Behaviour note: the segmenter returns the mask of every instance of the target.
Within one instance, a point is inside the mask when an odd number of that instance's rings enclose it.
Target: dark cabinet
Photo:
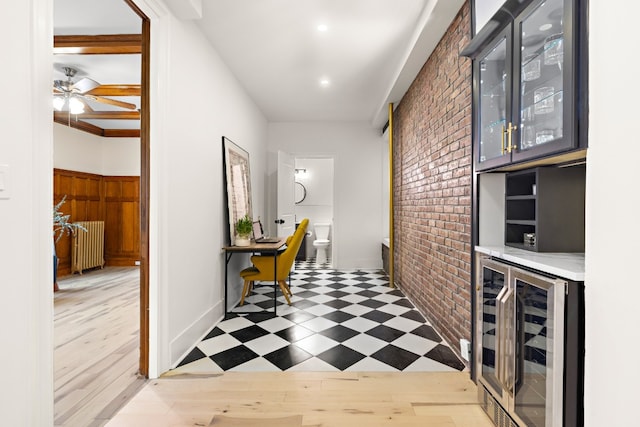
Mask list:
[[[505,199],[505,245],[540,252],[584,252],[585,206],[585,165],[566,167],[540,167],[506,174]]]
[[[585,49],[580,25],[585,7],[581,0],[536,0],[532,1],[507,1],[485,28],[479,32],[462,54],[474,58],[474,148],[475,166],[478,171],[493,169],[586,147],[585,119],[586,91],[586,61],[581,53]]]

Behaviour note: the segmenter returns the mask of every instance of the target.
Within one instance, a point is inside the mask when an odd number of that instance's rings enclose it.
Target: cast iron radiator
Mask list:
[[[76,230],[73,240],[72,251],[72,260],[71,273],[78,272],[82,274],[83,270],[96,267],[102,268],[104,264],[104,221],[82,221],[75,223],[85,228],[86,231],[80,229]]]

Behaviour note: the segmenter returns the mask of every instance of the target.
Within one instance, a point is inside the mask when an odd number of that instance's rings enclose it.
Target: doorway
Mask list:
[[[75,131],[73,144],[78,148],[83,141],[82,135],[86,133],[84,141],[94,149],[82,148],[75,154],[67,149],[64,154],[72,154],[61,167],[88,170],[81,163],[85,161],[96,166],[101,155],[111,160],[111,169],[103,175],[136,175],[130,163],[123,166],[120,172],[113,172],[114,159],[122,160],[133,157],[130,145],[125,154],[117,149],[137,138],[136,152],[138,181],[134,187],[111,182],[111,188],[121,187],[124,193],[117,196],[129,204],[121,218],[135,216],[135,227],[130,221],[119,225],[121,235],[128,234],[129,242],[134,242],[137,247],[135,259],[111,259],[115,266],[97,272],[98,281],[107,279],[107,286],[120,279],[127,285],[128,300],[135,309],[137,318],[135,342],[117,350],[136,354],[137,362],[128,369],[136,381],[114,381],[96,393],[106,394],[107,388],[119,395],[116,399],[91,403],[92,411],[98,410],[96,417],[85,420],[99,419],[109,411],[117,410],[120,400],[131,393],[149,374],[149,321],[148,317],[149,297],[149,267],[148,262],[149,222],[148,217],[149,195],[149,60],[150,21],[132,1],[116,2],[104,2],[100,0],[60,0],[54,4],[54,32],[66,41],[77,35],[76,42],[85,45],[64,59],[81,71],[83,64],[90,64],[78,58],[86,55],[86,61],[95,61],[99,70],[106,70],[108,63],[127,58],[128,67],[115,66],[114,79],[122,78],[131,67],[131,56],[139,56],[135,70],[138,76],[137,81],[109,80],[108,76],[91,79],[101,82],[99,90],[111,90],[115,92],[90,94],[94,99],[103,98],[103,103],[111,106],[105,111],[97,111],[96,105],[87,102],[87,116],[78,114],[73,122],[68,119],[65,135]],[[75,413],[81,411],[81,403],[70,408],[59,402],[59,396],[67,393],[62,389],[56,396],[56,425],[62,425],[71,418],[80,422]],[[113,195],[104,185],[101,196],[104,200],[102,210],[114,211],[105,204],[114,203]],[[70,276],[68,283],[71,288],[79,289],[78,280],[83,281],[82,276]],[[123,329],[121,325],[109,323],[108,319],[103,323],[113,329],[112,335]],[[117,364],[105,363],[101,370],[119,369]],[[133,198],[137,198],[135,212],[130,209]],[[107,314],[109,310],[96,310],[96,316]],[[100,168],[110,161],[101,159]],[[126,109],[126,104],[134,104],[135,108]],[[56,41],[56,52],[60,52],[60,44]],[[109,141],[100,147],[99,140]],[[58,147],[54,136],[54,153]],[[92,51],[90,45],[101,52]],[[59,417],[63,409],[66,415]],[[108,278],[115,275],[118,279]],[[54,57],[54,63],[60,62]]]
[[[308,233],[304,243],[305,260],[311,264],[317,264],[331,268],[334,264],[336,253],[334,241],[334,158],[317,158],[295,157],[295,215],[297,219],[308,218],[309,222]],[[320,242],[319,239],[325,240],[329,242]]]

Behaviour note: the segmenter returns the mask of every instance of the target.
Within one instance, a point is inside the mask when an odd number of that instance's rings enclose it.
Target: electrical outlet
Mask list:
[[[461,356],[464,360],[469,361],[470,361],[471,355],[471,346],[469,341],[465,339],[460,339],[460,350]]]
[[[140,266],[141,264],[139,260],[136,260],[134,264],[136,265],[134,266]]]

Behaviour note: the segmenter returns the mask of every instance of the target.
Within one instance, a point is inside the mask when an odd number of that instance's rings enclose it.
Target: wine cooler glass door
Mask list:
[[[553,280],[517,269],[512,269],[516,295],[515,314],[516,319],[515,380],[513,407],[519,425],[530,427],[550,427],[562,425],[563,369],[564,309],[565,281]]]
[[[503,356],[507,340],[505,339],[506,329],[503,321],[505,314],[504,306],[501,302],[509,292],[508,281],[508,268],[504,265],[488,260],[483,260],[481,264],[479,285],[481,283],[478,295],[479,323],[478,337],[481,344],[481,351],[479,367],[479,377],[496,399],[506,404],[509,398],[508,387],[505,387],[504,370],[504,360]]]

